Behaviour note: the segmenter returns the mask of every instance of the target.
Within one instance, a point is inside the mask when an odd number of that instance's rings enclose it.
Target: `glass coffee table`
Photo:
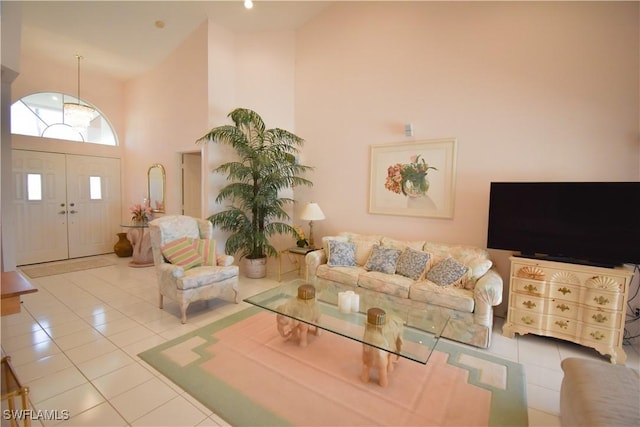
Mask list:
[[[365,296],[354,297],[351,293],[351,304],[345,304],[345,294],[332,288],[317,289],[304,280],[298,279],[257,294],[243,301],[278,314],[278,329],[280,320],[285,317],[302,326],[306,346],[306,332],[315,333],[321,330],[328,331],[373,347],[423,364],[427,363],[449,319],[445,312],[435,307],[431,310],[418,310],[399,304],[387,299],[369,299]],[[381,335],[386,335],[386,339],[381,339]]]

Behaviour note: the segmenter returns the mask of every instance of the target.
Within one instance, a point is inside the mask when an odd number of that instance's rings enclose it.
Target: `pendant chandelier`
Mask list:
[[[80,61],[83,56],[76,54],[77,62],[77,102],[66,102],[63,104],[64,118],[64,123],[69,125],[74,128],[78,129],[85,130],[90,126],[91,122],[97,115],[96,111],[91,107],[80,103],[81,100],[80,95]]]

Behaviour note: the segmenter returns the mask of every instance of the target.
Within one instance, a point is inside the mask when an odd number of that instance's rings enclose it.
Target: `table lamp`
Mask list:
[[[309,247],[314,249],[313,226],[313,221],[324,220],[325,216],[318,204],[313,202],[307,204],[303,210],[300,217],[303,220],[308,220],[310,229],[309,234]]]

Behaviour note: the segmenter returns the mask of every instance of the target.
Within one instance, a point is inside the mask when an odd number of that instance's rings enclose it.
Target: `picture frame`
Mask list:
[[[371,145],[370,162],[370,180],[369,213],[377,214],[440,218],[453,218],[454,211],[457,141],[454,137],[377,145]]]

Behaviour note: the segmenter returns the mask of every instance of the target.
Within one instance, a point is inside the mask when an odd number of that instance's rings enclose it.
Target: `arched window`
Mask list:
[[[108,121],[95,107],[70,95],[60,93],[44,92],[26,96],[15,102],[11,108],[11,133],[17,134],[74,141],[116,146],[117,140],[115,133]],[[87,105],[95,110],[90,120],[88,127],[74,127],[65,122],[63,107],[64,103],[71,103]]]

